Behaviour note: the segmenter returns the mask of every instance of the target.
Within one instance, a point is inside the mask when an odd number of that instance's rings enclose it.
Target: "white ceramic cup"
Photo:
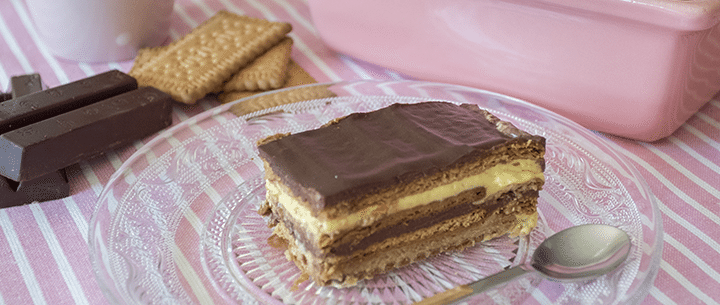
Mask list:
[[[34,22],[36,30],[45,44],[54,55],[63,58],[83,62],[99,62],[120,61],[133,58],[141,47],[159,46],[167,39],[174,0],[26,0],[28,8]]]

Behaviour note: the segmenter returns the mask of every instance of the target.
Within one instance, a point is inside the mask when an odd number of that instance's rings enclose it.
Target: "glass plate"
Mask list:
[[[662,248],[662,225],[655,199],[637,170],[615,149],[614,144],[560,116],[531,104],[495,93],[455,85],[410,81],[353,81],[312,85],[270,92],[222,105],[191,118],[164,132],[136,152],[114,173],[101,195],[91,223],[89,242],[92,262],[99,285],[111,303],[170,304],[215,303],[270,304],[410,304],[435,293],[478,279],[514,265],[525,263],[542,240],[553,233],[571,226],[588,223],[604,223],[623,228],[632,237],[632,249],[628,259],[618,270],[594,280],[570,283],[552,281],[533,275],[475,297],[466,303],[517,304],[534,301],[559,304],[630,304],[642,302],[657,275]],[[256,141],[273,134],[308,130],[350,113],[370,111],[395,103],[414,103],[429,100],[475,104],[531,133],[547,138],[546,183],[539,200],[540,220],[538,226],[528,237],[495,239],[457,253],[443,254],[362,282],[356,287],[342,289],[316,286],[310,282],[298,282],[299,271],[268,239],[271,233],[264,219],[257,214],[257,208],[264,199],[262,163],[257,156]],[[258,105],[271,108],[254,112]]]

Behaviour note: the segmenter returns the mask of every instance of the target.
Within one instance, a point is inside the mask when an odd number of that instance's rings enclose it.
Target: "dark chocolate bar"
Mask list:
[[[163,129],[171,124],[172,98],[167,94],[151,86],[118,95],[101,101],[24,127],[18,128],[0,135],[0,174],[15,181],[24,181],[32,179],[129,143]]]
[[[20,205],[30,203],[36,201],[45,201],[63,198],[69,196],[69,185],[64,168],[32,180],[20,182],[16,182],[4,177],[0,176],[0,208]],[[15,76],[11,78],[11,93],[8,99],[34,93],[42,90],[41,80],[39,74],[30,74],[28,75]]]
[[[137,88],[137,81],[132,77],[115,69],[107,72],[73,82],[46,90],[14,98],[9,101],[0,104],[0,134],[73,110]]]

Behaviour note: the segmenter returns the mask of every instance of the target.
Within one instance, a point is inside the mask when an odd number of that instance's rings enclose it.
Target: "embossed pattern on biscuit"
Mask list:
[[[171,45],[166,46],[161,46],[149,48],[143,48],[139,50],[135,58],[133,65],[127,74],[131,75],[136,74],[138,70],[141,70],[144,65],[163,52],[168,49]]]
[[[281,40],[292,28],[289,23],[275,22],[235,14],[225,11],[220,11],[183,38],[165,48],[160,52],[129,73],[138,80],[139,86],[153,86],[167,93],[180,102],[191,104],[217,88],[241,67],[249,63]]]
[[[288,75],[287,69],[290,58],[293,42],[292,38],[286,37],[276,45],[235,74],[231,79],[224,84],[223,91],[249,91],[277,89],[283,86]]]

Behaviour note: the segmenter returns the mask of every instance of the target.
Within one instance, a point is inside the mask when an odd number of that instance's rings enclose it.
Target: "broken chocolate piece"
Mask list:
[[[64,168],[39,177],[28,181],[18,182],[8,179],[4,177],[0,177],[0,208],[16,206],[37,201],[40,202],[64,198],[69,196],[70,189]]]
[[[12,99],[12,94],[10,93],[1,93],[0,91],[0,103],[1,103],[8,100]]]
[[[114,70],[46,90],[14,98],[9,101],[0,104],[0,133],[4,133],[79,108],[137,88],[137,81],[132,77],[122,72]]]
[[[16,182],[4,177],[0,176],[0,208],[20,205],[30,203],[36,201],[45,201],[63,198],[69,196],[69,185],[64,168],[32,180],[20,182]],[[7,94],[9,99],[37,92],[42,90],[41,80],[38,74],[15,76],[11,78],[11,94]]]
[[[167,94],[152,87],[145,87],[140,89],[124,93],[78,109],[55,116],[51,118],[10,131],[0,135],[0,174],[15,181],[23,181],[32,179],[129,143],[161,130],[171,124],[172,98]]]

